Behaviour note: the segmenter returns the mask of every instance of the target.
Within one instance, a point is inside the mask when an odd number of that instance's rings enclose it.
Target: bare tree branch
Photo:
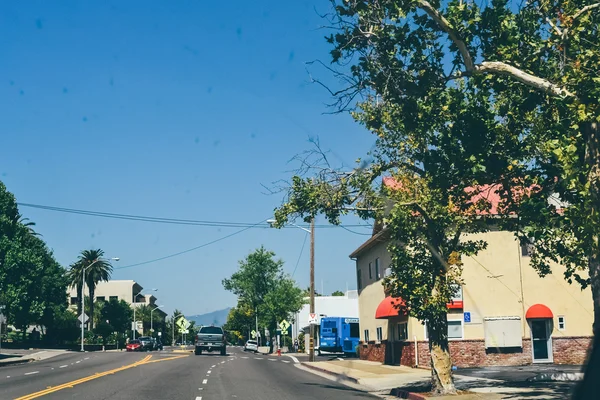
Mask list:
[[[552,21],[549,17],[546,17],[546,21],[555,31],[560,37],[561,35],[562,37],[563,33]]]
[[[572,18],[572,23],[580,17],[581,17],[581,15],[593,9],[598,8],[600,7],[600,3],[593,3],[595,4],[588,5],[584,7],[574,14]]]

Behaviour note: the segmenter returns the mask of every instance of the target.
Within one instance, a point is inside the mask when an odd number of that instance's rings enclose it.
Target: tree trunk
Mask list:
[[[578,386],[573,398],[575,400],[595,399],[597,394],[600,393],[600,379],[597,378],[600,376],[600,263],[597,257],[590,264],[590,273],[592,294],[594,309],[594,317],[593,330],[594,336],[589,353],[586,365],[584,368],[584,379]]]
[[[95,289],[94,285],[90,285],[88,286],[89,290],[90,306],[89,326],[89,330],[93,332],[94,326],[94,301]]]
[[[600,393],[600,351],[600,259],[599,236],[598,232],[600,228],[597,224],[591,223],[596,230],[592,236],[592,247],[589,252],[589,259],[588,264],[594,310],[593,332],[594,336],[585,369],[584,379],[578,387],[573,398],[578,400],[598,398],[596,394]],[[597,220],[600,209],[600,133],[598,124],[594,122],[586,125],[584,133],[586,138],[586,145],[585,160],[589,170],[587,180],[590,186],[591,207],[590,212],[592,221]]]
[[[427,322],[427,327],[429,339],[429,347],[431,359],[431,374],[432,392],[439,394],[452,394],[456,393],[456,389],[454,385],[452,374],[452,362],[448,347],[447,324],[447,314],[443,313],[435,319]]]
[[[77,318],[78,316],[78,319],[82,312],[82,307],[83,295],[82,290],[83,292],[83,288],[81,284],[78,284],[77,287]]]

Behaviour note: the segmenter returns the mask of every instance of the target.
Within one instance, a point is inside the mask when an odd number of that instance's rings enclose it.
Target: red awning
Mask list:
[[[546,306],[542,304],[536,304],[528,308],[526,315],[526,319],[553,318],[553,314],[551,310]]]
[[[392,317],[396,317],[400,315],[407,315],[406,312],[404,302],[401,298],[397,298],[388,296],[378,305],[375,315],[376,319],[386,319]]]

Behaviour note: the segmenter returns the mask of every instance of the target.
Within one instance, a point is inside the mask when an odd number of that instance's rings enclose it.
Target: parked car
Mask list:
[[[153,338],[152,338],[148,336],[142,336],[138,338],[138,339],[142,345],[142,350],[145,351],[150,351],[154,350],[154,345]]]
[[[251,351],[255,353],[259,352],[258,351],[258,346],[257,341],[254,340],[250,340],[246,342],[244,347],[244,351]]]
[[[195,355],[200,355],[204,351],[212,352],[214,350],[219,350],[221,355],[226,355],[226,343],[224,331],[221,327],[209,326],[203,326],[200,330],[196,337],[195,350]]]
[[[128,343],[126,345],[126,351],[142,351],[142,344],[139,340],[135,339],[137,340],[132,340]]]

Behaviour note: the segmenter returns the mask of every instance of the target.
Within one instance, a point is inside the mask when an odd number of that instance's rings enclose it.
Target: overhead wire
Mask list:
[[[293,277],[299,265],[307,239],[309,235],[308,231],[305,235],[301,249],[300,253],[297,260],[295,267],[291,276]]]
[[[218,221],[183,219],[146,216],[129,214],[113,213],[51,206],[28,203],[18,203],[19,206],[44,210],[49,211],[83,215],[98,217],[145,222],[184,225],[230,228],[243,228],[247,227],[258,228],[271,228],[264,221],[258,224],[243,222],[232,222]],[[332,228],[341,227],[355,234],[360,234],[362,233],[351,231],[345,227],[372,228],[368,225],[362,224],[336,225],[322,224],[314,226],[317,228]],[[292,228],[294,227],[286,226],[283,228]]]

